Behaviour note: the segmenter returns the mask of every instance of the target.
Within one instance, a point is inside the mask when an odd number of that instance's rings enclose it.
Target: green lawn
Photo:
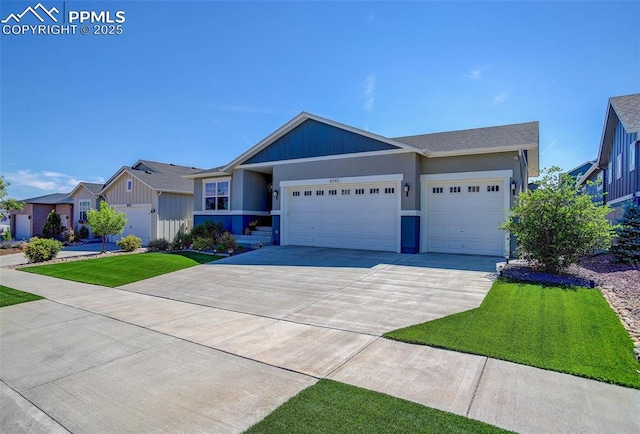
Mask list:
[[[39,296],[0,285],[0,307],[3,307],[26,302],[31,301],[39,300],[43,298]]]
[[[320,380],[319,382],[296,395],[246,432],[251,433],[350,433],[497,433],[509,432],[494,426],[383,394],[329,380]]]
[[[116,287],[141,280],[220,259],[220,257],[194,252],[181,252],[176,254],[158,253],[147,253],[128,255],[124,255],[46,265],[21,268],[20,271],[45,275],[64,279],[110,287]]]
[[[598,290],[582,288],[566,289],[529,284],[516,283],[499,280],[495,283],[479,308],[385,334],[387,338],[487,356],[532,366],[553,370],[640,389],[640,365],[634,358],[632,341],[616,315]]]

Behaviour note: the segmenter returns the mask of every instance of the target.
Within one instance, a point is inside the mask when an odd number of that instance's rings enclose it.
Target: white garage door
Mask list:
[[[121,238],[128,235],[133,235],[139,237],[142,241],[143,245],[145,245],[150,241],[151,223],[151,205],[133,205],[129,207],[126,206],[116,205],[114,207],[116,211],[124,213],[127,219],[123,233],[113,237],[113,241],[117,241]]]
[[[329,247],[389,251],[398,251],[398,226],[399,194],[397,183],[368,183],[366,184],[344,184],[325,186],[303,186],[286,188],[286,215],[283,223],[286,234],[285,243],[292,245]]]
[[[505,186],[503,180],[471,180],[467,181],[443,182],[427,182],[427,216],[426,220],[427,252],[433,252],[504,256],[504,248],[505,232],[499,229],[499,225],[505,221]]]

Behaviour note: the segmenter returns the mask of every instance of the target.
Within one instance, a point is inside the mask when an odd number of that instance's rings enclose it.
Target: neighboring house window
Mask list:
[[[90,200],[80,200],[79,203],[79,221],[83,222],[87,220],[87,211],[91,210],[90,204]]]
[[[634,170],[635,170],[636,160],[636,147],[635,142],[632,142],[629,146],[629,170],[630,172]]]
[[[613,175],[612,168],[612,164],[613,163],[609,162],[607,168],[607,172],[608,184],[610,184],[612,183]]]
[[[127,179],[126,182],[126,190],[127,192],[131,192],[133,188],[133,183],[132,179]]]
[[[230,182],[228,181],[213,181],[205,182],[204,190],[205,192],[205,210],[229,210],[230,186]]]
[[[620,179],[622,176],[622,154],[618,154],[616,160],[616,179]]]
[[[597,189],[598,191],[602,191],[603,187],[603,173],[601,172],[599,173],[598,173],[596,181],[597,183]]]

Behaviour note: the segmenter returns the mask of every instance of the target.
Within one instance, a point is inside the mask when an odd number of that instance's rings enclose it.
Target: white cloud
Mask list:
[[[36,172],[29,169],[24,170],[18,170],[15,172],[9,172],[5,173],[5,177],[11,184],[12,188],[29,188],[37,190],[42,194],[53,193],[66,193],[71,191],[81,180],[74,176],[58,172],[50,171],[44,171]],[[91,180],[87,180],[87,182],[103,183],[105,178],[97,177]]]
[[[510,96],[511,92],[511,88],[508,88],[504,90],[493,96],[493,101],[492,105],[498,105],[506,101]]]
[[[540,153],[542,155],[546,154],[554,148],[558,141],[557,139],[553,139]]]
[[[364,107],[366,111],[371,111],[374,106],[375,96],[376,80],[376,76],[373,74],[369,74],[364,81],[364,93],[365,103]]]
[[[474,80],[478,80],[482,78],[482,69],[480,68],[474,68],[469,72],[462,75],[466,78]]]

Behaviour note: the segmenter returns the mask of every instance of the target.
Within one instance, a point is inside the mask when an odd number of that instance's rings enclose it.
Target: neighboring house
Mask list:
[[[614,209],[610,217],[612,221],[616,221],[621,217],[625,204],[631,201],[640,202],[640,182],[638,158],[638,149],[640,137],[640,93],[626,96],[613,97],[609,99],[598,156],[598,166],[604,170],[603,188],[605,194],[604,201]]]
[[[100,194],[104,186],[103,184],[96,183],[80,182],[70,193],[74,203],[74,209],[73,224],[74,230],[78,230],[80,227],[84,226],[90,229],[90,227],[86,224],[87,214],[88,211],[94,209],[98,209],[101,198]]]
[[[60,215],[62,225],[66,228],[73,224],[73,200],[68,193],[56,193],[23,200],[25,205],[22,211],[11,211],[12,218],[11,225],[14,238],[18,240],[27,240],[34,236],[40,235],[45,222],[49,213],[53,210],[55,213]]]
[[[529,176],[538,176],[539,146],[539,122],[394,138],[388,138],[310,114],[301,113],[226,166],[190,175],[194,182],[194,225],[209,221],[221,222],[236,235],[244,234],[249,222],[258,219],[261,225],[270,226],[274,244],[364,249],[410,253],[437,252],[503,256],[511,251],[510,235],[498,227],[506,218],[516,194],[527,187]]]
[[[201,169],[145,160],[140,160],[132,166],[124,166],[106,182],[100,194],[108,204],[120,212],[125,213],[127,220],[123,233],[111,239],[115,242],[122,237],[130,234],[140,237],[144,245],[155,239],[164,238],[171,241],[177,232],[189,230],[192,226],[193,198],[193,180],[182,177],[202,171]]]
[[[583,194],[588,194],[592,196],[594,202],[598,203],[602,203],[603,199],[603,173],[599,168],[596,160],[590,160],[564,173],[571,175],[570,176],[575,180],[576,186]]]

